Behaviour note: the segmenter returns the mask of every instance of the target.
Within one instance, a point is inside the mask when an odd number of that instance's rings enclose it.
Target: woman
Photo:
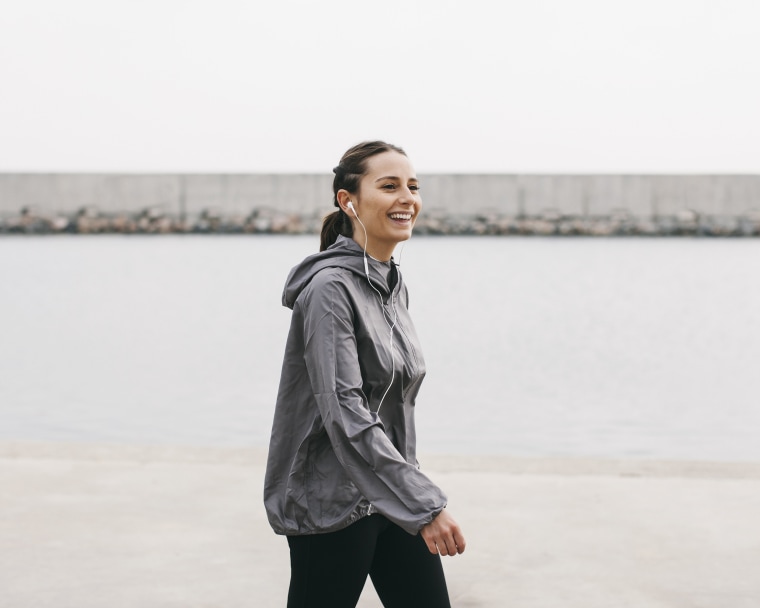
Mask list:
[[[287,535],[292,560],[288,608],[323,607],[338,608],[355,606],[369,574],[385,607],[444,608],[450,605],[439,555],[455,555],[463,552],[466,544],[458,525],[446,510],[446,495],[418,468],[413,405],[426,369],[408,310],[408,293],[391,255],[397,244],[410,238],[421,207],[418,181],[404,150],[383,142],[366,142],[349,149],[334,170],[334,205],[339,208],[324,220],[320,250],[290,271],[282,302],[294,310],[285,353],[267,463],[264,498],[269,521],[276,533]]]

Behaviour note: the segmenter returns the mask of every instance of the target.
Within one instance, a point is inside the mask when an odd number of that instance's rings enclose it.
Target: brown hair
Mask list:
[[[333,244],[339,235],[351,237],[353,233],[352,224],[347,214],[340,208],[337,198],[338,191],[344,189],[353,194],[357,193],[359,188],[361,179],[367,172],[367,160],[373,156],[384,152],[393,151],[406,155],[402,148],[380,141],[368,141],[356,145],[345,152],[338,165],[333,170],[335,176],[333,182],[333,205],[339,209],[326,216],[323,221],[320,242],[320,251],[323,251]]]

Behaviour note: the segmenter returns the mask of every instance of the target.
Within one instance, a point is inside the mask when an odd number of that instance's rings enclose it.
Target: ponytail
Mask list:
[[[361,179],[367,171],[366,163],[369,158],[377,154],[388,151],[393,151],[406,155],[402,148],[380,141],[369,141],[360,143],[346,151],[339,164],[333,170],[334,175],[333,184],[333,205],[339,209],[325,217],[321,232],[320,251],[324,251],[334,243],[339,235],[353,237],[353,226],[349,217],[339,206],[337,198],[338,191],[342,189],[352,193],[358,193]]]
[[[352,225],[348,217],[341,208],[326,216],[323,221],[320,240],[320,251],[324,251],[334,243],[339,235],[351,237],[353,233]]]

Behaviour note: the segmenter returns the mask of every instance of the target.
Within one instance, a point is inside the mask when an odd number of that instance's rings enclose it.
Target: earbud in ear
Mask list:
[[[358,217],[352,201],[349,201],[347,204],[347,208],[351,210],[354,214],[354,215]]]

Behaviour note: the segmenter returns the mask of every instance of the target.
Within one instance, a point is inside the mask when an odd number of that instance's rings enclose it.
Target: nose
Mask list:
[[[410,205],[414,203],[415,199],[415,191],[413,191],[408,187],[404,187],[401,191],[401,196],[399,202]]]

